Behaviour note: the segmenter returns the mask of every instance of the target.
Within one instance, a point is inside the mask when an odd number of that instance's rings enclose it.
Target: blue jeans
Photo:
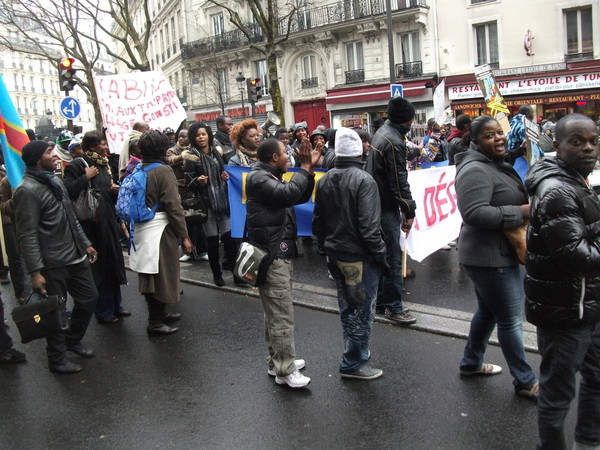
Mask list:
[[[592,446],[600,446],[600,323],[594,326],[589,325],[574,329],[560,330],[537,328],[539,350],[542,356],[540,368],[540,393],[538,401],[538,428],[540,440],[538,448],[544,449],[567,449],[563,429],[565,418],[576,392],[576,374],[579,370],[581,377],[578,404],[577,422],[575,432],[575,442]]]
[[[113,317],[116,313],[120,313],[123,310],[121,305],[122,301],[122,296],[119,284],[112,283],[104,280],[97,288],[98,292],[98,299],[95,311],[95,316],[99,319],[107,319]]]
[[[368,347],[374,316],[374,309],[380,275],[379,268],[365,259],[358,257],[344,257],[345,261],[329,256],[328,261],[328,267],[336,283],[338,295],[338,300],[344,340],[344,349],[339,372],[351,372],[360,368],[368,359],[369,354]]]
[[[516,388],[528,387],[536,382],[536,377],[526,359],[522,333],[524,297],[523,280],[519,266],[512,266],[495,268],[468,266],[464,268],[473,282],[478,302],[478,308],[472,319],[468,339],[460,365],[461,370],[474,371],[481,367],[490,336],[497,323],[498,331],[498,340],[511,374],[514,378],[513,383]]]
[[[399,313],[403,312],[402,297],[403,287],[402,264],[402,251],[400,245],[400,241],[401,225],[402,221],[399,209],[398,211],[382,211],[381,216],[381,225],[386,246],[386,259],[389,266],[391,275],[388,277],[380,275],[379,286],[376,305],[378,310],[389,309],[391,313]]]

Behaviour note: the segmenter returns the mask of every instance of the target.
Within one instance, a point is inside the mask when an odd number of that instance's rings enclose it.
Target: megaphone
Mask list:
[[[274,112],[270,111],[271,112],[267,112],[267,119],[261,126],[261,128],[267,136],[270,135],[269,128],[272,126],[276,126],[280,125],[281,121],[279,117]]]

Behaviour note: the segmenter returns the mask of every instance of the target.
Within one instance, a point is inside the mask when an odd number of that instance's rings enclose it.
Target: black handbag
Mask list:
[[[187,198],[182,201],[182,205],[185,218],[188,225],[193,225],[200,224],[204,222],[208,219],[208,214],[207,210],[206,203],[202,198],[196,196],[192,196]]]
[[[36,339],[40,339],[66,329],[68,325],[68,321],[66,317],[66,299],[61,296],[55,295],[43,297],[38,294],[39,300],[30,302],[32,295],[28,299],[25,305],[15,307],[12,311],[11,315],[15,323],[20,334],[22,343],[26,343]]]
[[[77,199],[72,201],[73,210],[78,220],[83,223],[92,222],[98,222],[100,218],[99,215],[99,192],[91,186],[91,181],[88,181],[87,187],[80,193]],[[85,160],[86,159],[80,158],[87,168],[89,166]]]

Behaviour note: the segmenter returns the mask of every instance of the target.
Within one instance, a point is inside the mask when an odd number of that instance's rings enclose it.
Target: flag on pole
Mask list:
[[[0,73],[0,145],[2,149],[7,176],[12,187],[16,188],[22,179],[25,167],[24,163],[21,157],[21,151],[23,146],[31,140],[26,133],[16,109],[10,97],[2,76]]]

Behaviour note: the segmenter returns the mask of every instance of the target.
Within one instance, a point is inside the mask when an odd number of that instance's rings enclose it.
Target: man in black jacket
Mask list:
[[[415,324],[416,318],[405,310],[402,304],[403,279],[402,272],[402,251],[400,245],[400,231],[409,232],[414,220],[416,206],[411,193],[408,181],[406,136],[414,119],[415,109],[409,101],[401,97],[395,97],[390,100],[388,106],[388,118],[373,138],[366,164],[366,171],[372,175],[378,186],[381,203],[381,224],[387,251],[386,261],[390,267],[390,276],[382,276],[377,297],[377,312],[384,313],[387,318],[402,325]]]
[[[47,353],[50,371],[62,374],[75,373],[81,370],[80,365],[70,361],[65,357],[68,350],[86,359],[95,356],[92,350],[83,346],[81,341],[84,336],[96,305],[98,295],[89,264],[95,262],[97,253],[84,233],[73,212],[67,192],[61,180],[54,176],[54,170],[52,151],[53,147],[42,141],[31,141],[22,148],[22,157],[26,166],[26,172],[13,197],[17,240],[30,275],[33,290],[43,295],[57,295],[66,297],[68,291],[75,301],[68,330],[49,335],[46,339],[47,343]]]
[[[328,260],[328,269],[336,281],[344,341],[344,349],[339,371],[342,377],[369,380],[381,377],[382,370],[368,365],[370,354],[368,347],[373,321],[373,303],[376,299],[381,267],[389,273],[389,268],[385,260],[386,255],[380,222],[381,210],[377,185],[371,176],[363,170],[363,147],[361,139],[355,131],[348,128],[342,128],[337,131],[335,149],[336,157],[335,166],[320,181],[317,187],[313,220],[313,233],[324,241]]]
[[[574,448],[600,448],[600,226],[600,201],[585,180],[592,171],[600,154],[598,130],[591,119],[581,114],[571,114],[560,120],[555,128],[555,141],[556,157],[543,159],[534,165],[526,177],[526,187],[532,198],[530,227],[528,231],[525,287],[527,320],[537,326],[538,346],[543,359],[540,367],[538,409],[539,449],[566,449],[566,443],[563,429],[564,421],[576,391],[576,372],[581,374]]]
[[[289,157],[282,142],[277,139],[272,138],[262,141],[257,150],[259,160],[248,175],[246,183],[247,205],[247,235],[250,242],[270,253],[274,258],[268,270],[265,283],[258,288],[265,314],[265,338],[269,352],[268,365],[268,374],[274,376],[277,383],[299,388],[308,385],[311,379],[298,372],[306,365],[304,360],[295,358],[293,306],[291,296],[292,257],[297,255],[296,241],[297,229],[293,206],[307,202],[314,189],[314,168],[321,155],[319,151],[312,150],[310,143],[305,137],[298,149],[300,169],[287,184],[282,177],[288,167]]]

